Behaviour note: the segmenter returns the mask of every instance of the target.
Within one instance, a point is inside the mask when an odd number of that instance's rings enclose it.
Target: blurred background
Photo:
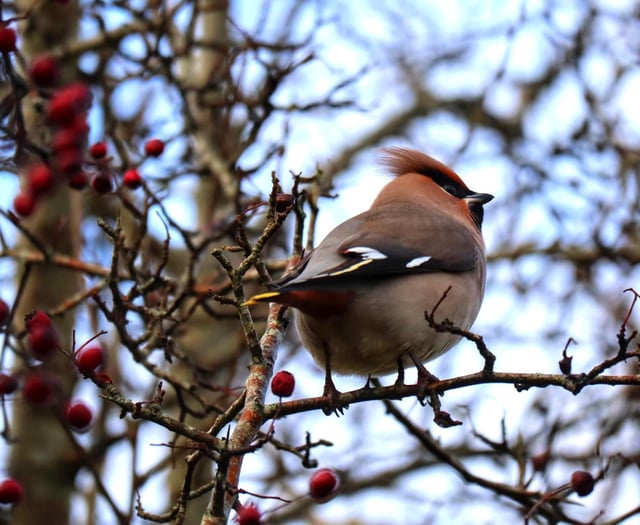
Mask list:
[[[389,178],[378,162],[382,146],[417,148],[451,166],[471,188],[497,197],[486,207],[484,229],[489,265],[485,302],[473,330],[484,337],[500,372],[557,374],[565,345],[575,373],[586,372],[620,352],[620,328],[639,288],[640,60],[640,2],[630,0],[394,1],[230,0],[136,1],[18,0],[2,5],[2,19],[18,32],[17,51],[4,54],[0,105],[2,160],[0,207],[2,297],[13,311],[3,339],[2,368],[21,385],[3,398],[2,474],[24,484],[24,504],[3,508],[6,524],[200,522],[217,467],[206,457],[194,472],[189,490],[205,487],[186,507],[184,519],[170,513],[185,482],[185,459],[194,444],[153,422],[126,417],[62,352],[43,363],[29,354],[23,315],[37,309],[50,314],[67,354],[97,334],[105,359],[101,369],[128,400],[151,400],[161,379],[166,390],[162,413],[203,431],[240,395],[251,358],[234,308],[209,294],[230,295],[227,275],[210,253],[214,248],[238,244],[237,216],[253,243],[263,228],[273,172],[285,193],[291,193],[295,174],[308,178],[300,204],[307,213],[304,242],[316,244],[336,224],[366,208]],[[522,522],[537,500],[569,482],[574,470],[587,470],[599,479],[591,495],[543,503],[529,514],[530,523],[640,523],[639,386],[590,386],[576,395],[556,385],[519,391],[512,385],[483,384],[445,392],[442,406],[464,425],[443,430],[433,423],[433,411],[410,398],[392,404],[424,432],[447,461],[417,440],[382,401],[354,404],[340,417],[313,410],[275,421],[273,439],[245,457],[239,483],[241,501],[257,503],[267,523],[316,524],[486,524]],[[70,188],[48,109],[56,93],[76,81],[91,89],[80,160],[89,186],[79,191]],[[323,376],[290,329],[274,364],[297,377],[293,401],[322,394]],[[331,442],[310,449],[317,466],[334,468],[341,476],[340,494],[321,506],[305,496],[310,472],[287,447],[301,447],[309,440]],[[36,160],[55,167],[60,182],[26,216],[16,219],[14,197],[29,185],[29,168]],[[464,342],[428,367],[441,379],[478,372],[485,364],[472,343]],[[261,256],[275,279],[292,249],[295,221],[292,213]],[[56,378],[56,399],[42,407],[25,399],[25,378],[42,371]],[[93,411],[92,427],[83,434],[71,432],[60,414],[71,399],[82,399]],[[33,75],[34,60],[45,55],[57,61],[58,79],[44,86]],[[616,376],[638,376],[638,355],[605,370]],[[136,168],[145,186],[135,190],[122,182],[124,172]],[[114,186],[105,195],[95,191],[94,177],[106,173]],[[255,271],[246,275],[245,295],[264,290]],[[107,144],[107,160],[92,158],[88,148],[97,141]],[[165,150],[157,157],[144,149],[150,138],[162,139]],[[362,387],[363,380],[337,377],[340,391]],[[626,323],[627,337],[639,323],[634,310]],[[254,310],[260,332],[266,311]],[[228,253],[235,265],[243,254]],[[217,434],[225,438],[232,422]]]

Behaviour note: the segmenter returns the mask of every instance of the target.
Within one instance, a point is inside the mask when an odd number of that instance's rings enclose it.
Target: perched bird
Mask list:
[[[266,301],[287,305],[296,309],[296,324],[302,342],[318,364],[331,371],[347,375],[375,376],[388,374],[413,364],[419,365],[439,356],[451,348],[461,337],[447,332],[436,332],[425,319],[425,313],[435,310],[434,317],[441,321],[447,319],[460,329],[469,329],[477,316],[484,293],[486,264],[481,230],[483,207],[494,196],[471,191],[453,170],[427,155],[409,149],[389,148],[382,162],[396,177],[383,188],[368,210],[340,224],[288,274],[268,286],[273,291],[252,297],[247,304]]]

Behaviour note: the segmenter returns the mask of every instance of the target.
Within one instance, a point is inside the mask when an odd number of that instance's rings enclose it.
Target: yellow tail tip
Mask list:
[[[279,296],[281,294],[278,292],[268,292],[264,293],[255,295],[248,299],[243,303],[243,306],[251,306],[259,303],[260,302],[266,302],[275,297]]]

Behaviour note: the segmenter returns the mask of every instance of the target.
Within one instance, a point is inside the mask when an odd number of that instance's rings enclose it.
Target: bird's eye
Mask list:
[[[441,186],[446,192],[456,197],[460,197],[460,192],[459,188],[451,184],[445,184]]]

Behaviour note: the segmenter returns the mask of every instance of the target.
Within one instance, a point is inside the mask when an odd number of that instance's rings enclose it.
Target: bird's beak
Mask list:
[[[462,199],[469,204],[478,204],[483,205],[491,201],[494,197],[493,195],[485,193],[473,193],[466,196]]]

